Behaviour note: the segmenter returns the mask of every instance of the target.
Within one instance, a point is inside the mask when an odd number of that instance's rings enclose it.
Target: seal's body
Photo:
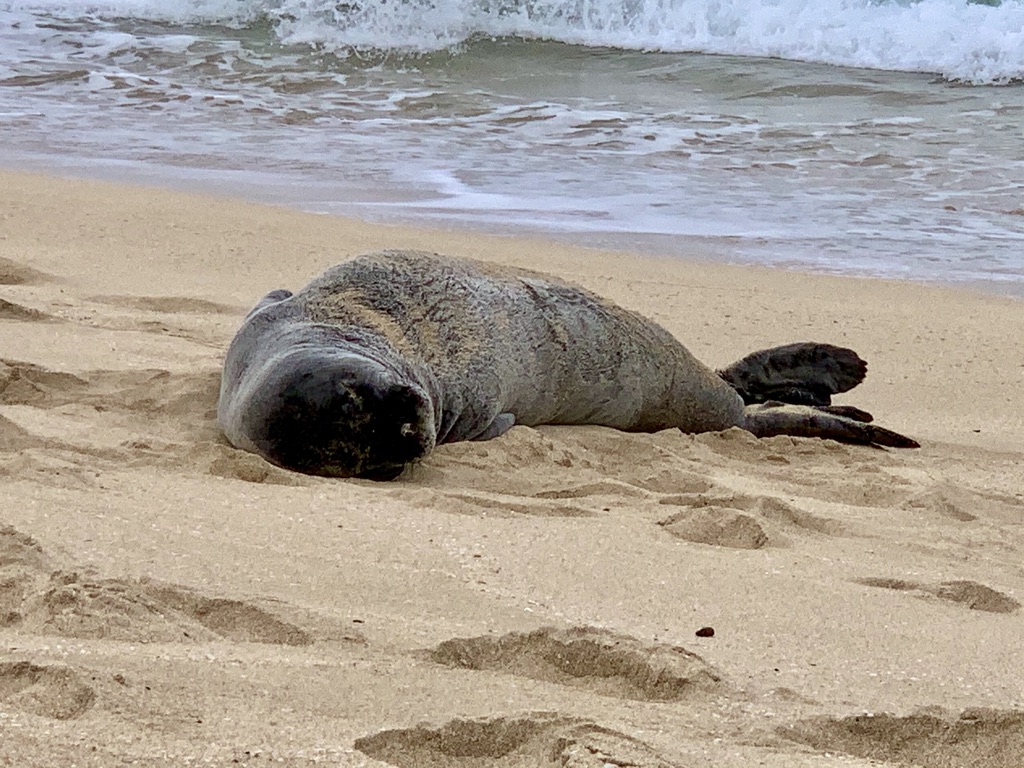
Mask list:
[[[296,294],[274,290],[250,313],[228,350],[217,417],[230,442],[285,467],[313,474],[391,479],[439,443],[494,438],[515,424],[597,424],[629,431],[653,431],[675,427],[687,432],[707,432],[741,425],[758,434],[822,434],[821,424],[765,430],[766,422],[778,427],[778,415],[786,412],[789,423],[838,419],[871,430],[879,429],[833,414],[744,405],[771,367],[793,372],[793,356],[807,363],[802,346],[819,352],[800,397],[821,397],[821,390],[843,391],[863,378],[863,362],[858,374],[825,350],[849,351],[825,345],[790,345],[788,356],[759,353],[718,374],[694,358],[684,346],[657,324],[579,288],[542,275],[421,252],[387,251],[359,257],[330,269]],[[831,364],[833,375],[823,386],[820,376]],[[878,443],[864,434],[846,439]]]

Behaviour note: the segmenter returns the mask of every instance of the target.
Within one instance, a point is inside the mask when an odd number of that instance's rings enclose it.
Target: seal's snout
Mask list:
[[[423,456],[434,447],[433,413],[425,394],[411,384],[399,382],[388,372],[365,363],[327,364],[322,360],[312,360],[310,365],[289,366],[287,376],[277,383],[277,396],[271,398],[272,410],[261,419],[264,433],[253,440],[268,459],[286,468],[310,474],[387,480],[396,478],[407,464]]]

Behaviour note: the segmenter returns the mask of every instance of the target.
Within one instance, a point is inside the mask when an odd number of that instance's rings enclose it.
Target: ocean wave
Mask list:
[[[916,0],[598,0],[99,0],[18,0],[0,3],[0,9],[41,11],[61,17],[88,15],[101,18],[129,18],[180,24],[267,25],[282,43],[306,45],[333,52],[373,49],[420,53],[449,49],[480,36],[555,40],[578,45],[665,52],[692,52],[776,58],[887,70],[929,72],[969,83],[1000,83],[1024,80],[1024,0]]]

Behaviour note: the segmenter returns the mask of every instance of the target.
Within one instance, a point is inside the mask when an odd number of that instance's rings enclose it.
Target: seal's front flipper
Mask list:
[[[468,439],[475,441],[481,441],[493,439],[507,432],[515,423],[515,416],[511,413],[502,413],[497,415],[493,421],[481,432],[477,435]]]
[[[718,372],[719,376],[733,387],[748,405],[776,400],[792,404],[826,406],[831,404],[831,395],[847,391],[861,382],[866,374],[867,364],[852,350],[828,344],[809,342],[800,342],[755,352]]]
[[[759,437],[769,437],[779,435],[828,438],[843,442],[898,448],[919,448],[919,442],[900,434],[855,418],[839,415],[833,411],[814,407],[785,405],[777,402],[748,406],[745,411],[744,428]]]

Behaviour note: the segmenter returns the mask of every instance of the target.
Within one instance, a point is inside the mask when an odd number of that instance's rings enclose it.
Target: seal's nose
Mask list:
[[[420,458],[433,448],[432,412],[426,398],[417,388],[404,384],[390,386],[380,399],[379,405],[373,409],[377,414],[375,425],[385,439],[394,440],[390,445],[382,443],[374,453],[387,460],[407,463]]]

